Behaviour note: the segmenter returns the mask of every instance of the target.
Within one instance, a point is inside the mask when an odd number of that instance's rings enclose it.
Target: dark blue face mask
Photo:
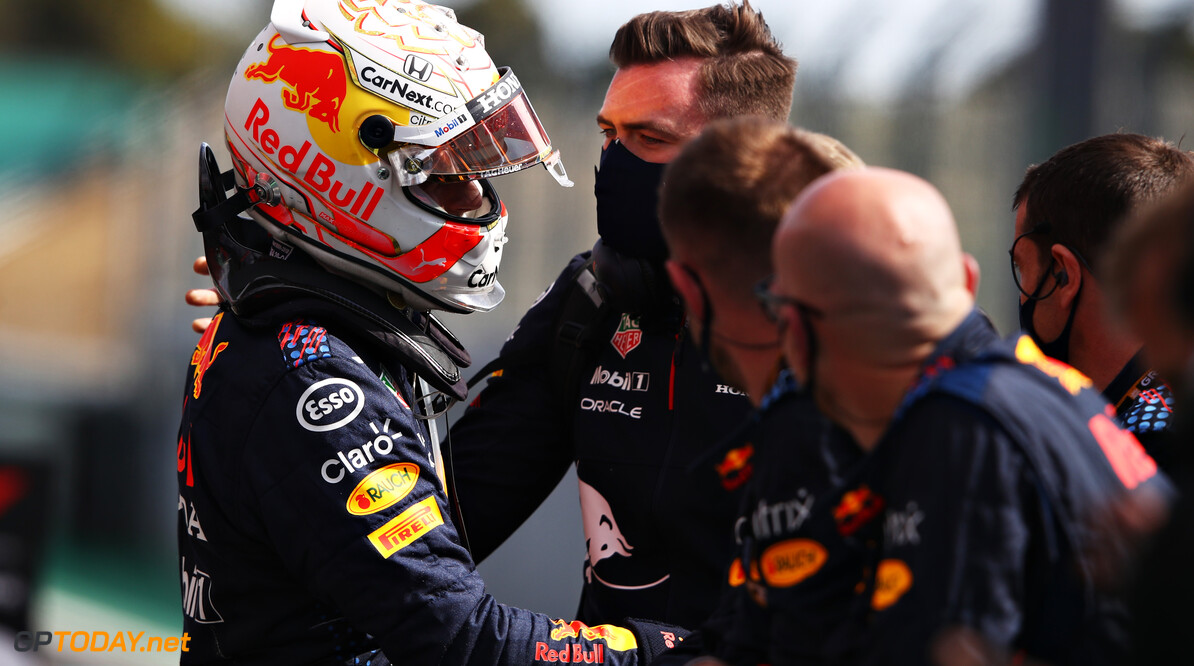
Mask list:
[[[624,255],[660,264],[667,258],[668,252],[657,215],[659,189],[665,164],[649,163],[635,156],[618,141],[613,141],[601,154],[600,167],[596,172],[595,193],[597,204],[597,217],[598,231],[605,245]]]

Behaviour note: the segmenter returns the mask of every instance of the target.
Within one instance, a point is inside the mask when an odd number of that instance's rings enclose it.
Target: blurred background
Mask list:
[[[268,21],[269,0],[57,0],[53,3],[0,1],[6,20],[0,23],[0,341],[0,624],[44,631],[140,631],[165,637],[182,633],[176,548],[175,434],[191,349],[197,340],[188,323],[203,313],[182,304],[183,291],[205,284],[189,267],[203,249],[188,215],[195,208],[198,142],[212,143],[223,166],[222,103],[228,76],[250,38]],[[1189,0],[755,0],[788,52],[800,60],[792,122],[842,139],[869,163],[911,170],[940,186],[955,210],[966,244],[986,272],[979,301],[1006,334],[1015,327],[1015,299],[1005,252],[1011,240],[1011,195],[1027,166],[1091,135],[1126,129],[1178,141],[1194,126],[1194,3]],[[492,314],[448,318],[480,366],[493,356],[524,310],[572,256],[596,240],[591,186],[601,140],[593,120],[612,72],[605,55],[615,28],[641,10],[701,7],[713,0],[607,0],[597,3],[542,0],[450,0],[462,22],[485,33],[494,61],[514,66],[578,186],[565,191],[538,169],[500,178],[495,183],[512,213],[501,277],[508,299]],[[542,510],[480,569],[497,599],[563,617],[575,612],[584,552],[574,476],[568,476]],[[54,663],[177,663],[177,655],[64,653],[51,655]],[[0,635],[0,665],[18,657]]]

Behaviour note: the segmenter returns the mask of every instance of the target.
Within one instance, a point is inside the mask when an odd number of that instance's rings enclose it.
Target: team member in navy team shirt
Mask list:
[[[451,11],[419,2],[278,0],[268,26],[254,39],[233,74],[225,106],[225,137],[234,168],[221,175],[211,148],[200,148],[200,208],[194,215],[224,307],[217,313],[191,357],[178,441],[179,533],[184,629],[191,639],[183,664],[423,664],[642,663],[683,638],[671,629],[639,622],[591,627],[500,605],[488,595],[450,518],[435,441],[426,423],[426,393],[466,394],[459,368],[469,358],[430,311],[485,312],[504,295],[496,279],[508,214],[487,178],[543,163],[562,184],[568,180],[513,71],[492,65],[478,33],[457,23]]]
[[[1071,364],[1088,376],[1114,408],[1121,425],[1134,434],[1168,474],[1175,472],[1177,443],[1164,436],[1173,425],[1174,398],[1165,377],[1144,362],[1141,339],[1115,322],[1105,294],[1109,286],[1100,262],[1110,240],[1127,216],[1168,194],[1194,175],[1194,156],[1163,140],[1125,132],[1094,137],[1064,148],[1044,162],[1029,168],[1015,194],[1015,241],[1011,250],[1013,273],[1020,292],[1020,321],[1022,330],[1031,336],[1046,355]]]
[[[667,272],[683,299],[696,337],[720,376],[747,390],[757,411],[735,438],[752,471],[744,486],[744,502],[733,532],[738,551],[727,575],[728,590],[713,618],[702,628],[700,641],[689,639],[679,653],[666,654],[667,663],[680,663],[696,654],[712,655],[728,663],[818,663],[826,638],[845,612],[857,576],[831,520],[817,524],[815,510],[861,454],[846,433],[817,412],[811,398],[797,391],[786,369],[775,381],[782,365],[778,333],[753,294],[754,285],[771,273],[770,241],[787,205],[811,181],[833,170],[862,167],[862,160],[832,138],[756,117],[714,121],[669,164],[661,194],[660,218],[670,252]]]
[[[691,328],[661,266],[667,253],[656,215],[657,193],[664,167],[712,119],[754,113],[782,122],[789,114],[796,63],[782,52],[760,14],[746,2],[678,12],[653,12],[636,16],[618,30],[609,53],[616,70],[596,122],[606,136],[595,186],[599,242],[593,252],[576,256],[525,315],[490,368],[497,372],[451,431],[455,480],[471,545],[480,559],[497,547],[534,511],[572,464],[576,465],[586,543],[580,619],[594,624],[634,615],[692,627],[705,619],[716,603],[726,563],[733,555],[732,529],[744,481],[751,467],[749,451],[725,439],[745,417],[750,406],[739,389],[704,367]]]
[[[1100,544],[1086,521],[1108,503],[1132,493],[1167,492],[1167,483],[1132,435],[1114,425],[1114,413],[1081,372],[1045,356],[1027,336],[1001,341],[986,317],[974,308],[978,266],[963,254],[949,207],[933,186],[907,173],[871,168],[828,175],[804,190],[784,217],[773,246],[776,277],[766,296],[779,318],[785,354],[797,379],[825,414],[846,429],[867,455],[847,476],[830,512],[839,532],[863,557],[852,618],[833,641],[838,663],[929,664],[934,644],[952,631],[976,634],[992,650],[1058,664],[1122,664],[1128,655],[1122,599],[1095,584],[1092,560]]]

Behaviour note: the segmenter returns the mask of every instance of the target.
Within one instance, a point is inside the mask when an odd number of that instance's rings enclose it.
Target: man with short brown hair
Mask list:
[[[596,121],[605,136],[595,189],[599,240],[593,251],[576,256],[536,305],[527,312],[495,361],[482,372],[498,371],[451,431],[454,469],[462,511],[475,553],[482,558],[507,538],[550,492],[570,464],[576,463],[587,549],[580,617],[592,624],[597,618],[648,617],[688,626],[700,624],[714,607],[733,548],[732,528],[749,462],[718,446],[745,417],[750,406],[738,390],[705,368],[662,264],[668,255],[656,214],[658,190],[665,165],[713,119],[750,113],[787,120],[797,62],[784,55],[760,14],[747,1],[679,12],[653,12],[636,16],[618,30],[609,54],[617,68]],[[694,470],[686,469],[697,458],[707,461]]]
[[[861,454],[846,434],[818,413],[810,399],[796,391],[788,371],[781,371],[781,351],[774,325],[754,298],[753,287],[771,273],[771,239],[790,201],[814,180],[836,170],[861,168],[864,164],[854,153],[833,138],[755,116],[714,121],[668,165],[661,194],[660,218],[670,251],[666,270],[685,304],[693,334],[721,377],[744,390],[758,409],[729,445],[749,461],[753,473],[745,482],[746,501],[734,531],[739,550],[728,575],[731,587],[713,619],[703,627],[700,642],[690,637],[680,653],[666,657],[671,664],[695,653],[712,655],[729,663],[816,663],[822,661],[828,639],[845,613],[856,578],[850,559],[838,559],[844,552],[831,524],[806,520]],[[767,640],[759,634],[773,634],[782,640]]]
[[[1113,322],[1105,293],[1107,286],[1100,262],[1109,240],[1126,216],[1170,192],[1194,175],[1194,156],[1163,140],[1132,133],[1117,133],[1094,137],[1062,149],[1044,163],[1030,167],[1014,196],[1015,240],[1011,249],[1013,276],[1020,291],[1020,324],[1047,355],[1070,364],[1088,376],[1114,407],[1121,423],[1137,436],[1162,467],[1172,472],[1171,446],[1158,436],[1172,424],[1173,396],[1164,379],[1145,365],[1141,355],[1142,341]]]
[[[837,169],[862,167],[864,162],[834,138],[759,117],[749,116],[712,122],[667,168],[661,193],[660,220],[670,253],[666,266],[670,280],[684,301],[692,330],[720,376],[746,392],[757,406],[776,379],[781,353],[772,327],[756,303],[751,289],[771,272],[771,240],[782,214],[795,196],[815,179]]]

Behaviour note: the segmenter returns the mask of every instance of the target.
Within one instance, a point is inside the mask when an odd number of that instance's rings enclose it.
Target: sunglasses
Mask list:
[[[774,323],[778,323],[780,318],[779,313],[780,308],[786,305],[794,306],[802,317],[807,319],[824,317],[824,312],[820,309],[795,298],[774,293],[771,289],[774,281],[774,274],[759,282],[753,289],[754,295],[768,319]]]

